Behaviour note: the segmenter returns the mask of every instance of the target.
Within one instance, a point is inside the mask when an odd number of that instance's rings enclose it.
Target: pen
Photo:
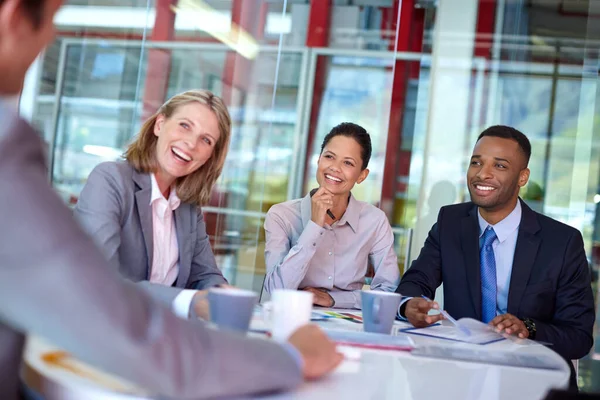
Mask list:
[[[443,309],[439,309],[439,312],[457,328],[463,333],[468,336],[472,335],[471,334],[470,330],[460,324],[459,323],[459,322]],[[421,297],[428,301],[432,302],[432,300],[427,297],[428,296],[422,295],[421,296]]]

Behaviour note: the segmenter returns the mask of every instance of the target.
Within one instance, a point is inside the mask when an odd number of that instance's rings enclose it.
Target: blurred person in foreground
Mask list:
[[[168,308],[177,298],[180,290],[160,285],[128,283],[108,268],[105,258],[78,226],[70,212],[48,184],[43,144],[38,134],[11,110],[0,105],[0,216],[5,234],[0,244],[0,398],[6,400],[19,399],[19,369],[26,333],[42,336],[85,362],[122,377],[162,397],[185,399],[240,395],[294,388],[305,378],[317,378],[336,368],[342,357],[321,330],[311,325],[299,328],[283,346],[264,339],[252,339],[210,329],[201,322],[178,318]],[[0,94],[3,98],[18,95],[28,68],[42,49],[52,41],[54,36],[53,18],[63,2],[58,0],[0,0]]]

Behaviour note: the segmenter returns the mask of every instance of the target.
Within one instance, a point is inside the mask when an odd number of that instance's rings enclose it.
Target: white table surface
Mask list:
[[[305,383],[294,391],[260,398],[267,399],[328,399],[333,398],[356,399],[457,399],[464,400],[475,399],[498,400],[520,398],[531,400],[542,399],[550,388],[567,388],[569,380],[569,369],[567,363],[553,351],[541,345],[522,345],[507,340],[483,346],[461,343],[415,335],[410,335],[416,345],[438,344],[446,346],[458,346],[495,351],[512,351],[548,355],[555,358],[562,367],[559,371],[500,366],[412,356],[410,352],[368,349],[352,347],[353,359],[344,361],[338,369],[324,379]],[[95,400],[106,399],[127,400],[152,398],[143,390],[115,377],[101,372],[71,358],[67,362],[67,368],[50,365],[42,359],[42,355],[59,350],[38,337],[29,337],[24,356],[23,376],[26,383],[41,393],[47,399],[76,400],[84,399]],[[361,330],[363,325],[341,320],[321,322],[321,326],[336,329]],[[395,329],[407,327],[406,323],[396,322]],[[352,313],[361,314],[354,310],[348,310]]]

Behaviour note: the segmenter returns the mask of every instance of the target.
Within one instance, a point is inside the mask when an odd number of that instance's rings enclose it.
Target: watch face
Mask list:
[[[524,319],[523,322],[525,326],[528,331],[530,339],[534,339],[536,331],[535,323],[530,319]]]

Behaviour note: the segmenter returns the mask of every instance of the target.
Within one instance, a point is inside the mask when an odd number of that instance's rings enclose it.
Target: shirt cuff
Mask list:
[[[360,296],[357,297],[354,291],[329,291],[328,293],[333,299],[335,303],[334,306],[336,308],[355,308],[360,309],[361,307],[360,300]]]
[[[298,244],[304,247],[309,248],[316,249],[317,244],[319,239],[325,231],[325,228],[321,227],[315,223],[311,219],[309,221],[298,239]]]
[[[403,305],[408,301],[414,297],[404,297],[401,301],[399,307],[398,306],[397,317],[402,321],[408,321],[406,317],[402,315],[401,315],[400,311]]]
[[[184,319],[188,319],[190,315],[190,310],[193,299],[197,292],[196,290],[184,289],[176,296],[172,303],[172,311],[179,317]]]
[[[304,362],[300,352],[292,345],[286,342],[281,344],[286,351],[290,354],[295,361],[301,372],[302,370],[303,372]]]

